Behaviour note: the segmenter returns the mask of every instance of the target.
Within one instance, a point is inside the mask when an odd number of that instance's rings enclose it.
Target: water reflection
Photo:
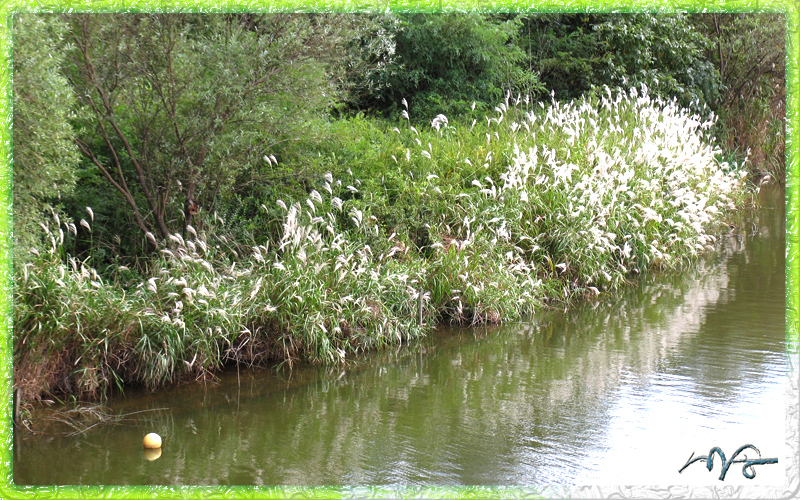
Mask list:
[[[564,313],[541,314],[524,323],[486,330],[442,330],[422,345],[377,354],[348,369],[305,368],[280,376],[269,370],[226,373],[218,383],[181,386],[157,395],[130,394],[111,403],[119,413],[166,406],[170,410],[145,414],[135,422],[97,427],[76,438],[17,435],[13,479],[22,484],[124,484],[389,485],[548,485],[707,482],[717,478],[702,467],[676,474],[692,452],[705,454],[714,445],[731,451],[752,441],[767,456],[775,456],[783,442],[784,326],[783,211],[774,208],[760,210],[752,221],[741,222],[745,230],[721,238],[718,252],[681,277],[651,277],[614,299],[587,304]],[[165,437],[161,456],[151,461],[141,453],[141,439],[149,431]],[[759,480],[783,481],[783,468],[758,469]]]

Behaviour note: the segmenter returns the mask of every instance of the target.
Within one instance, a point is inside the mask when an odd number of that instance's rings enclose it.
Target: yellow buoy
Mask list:
[[[161,447],[162,442],[161,438],[158,434],[154,433],[148,433],[144,438],[143,443],[145,448],[152,449],[156,449]]]

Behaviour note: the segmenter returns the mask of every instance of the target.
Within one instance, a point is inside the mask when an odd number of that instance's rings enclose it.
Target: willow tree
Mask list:
[[[13,166],[14,244],[15,259],[25,258],[30,247],[39,246],[38,225],[49,214],[52,204],[56,204],[59,196],[70,193],[75,183],[75,171],[80,154],[73,143],[75,135],[69,120],[75,100],[75,95],[61,72],[64,56],[62,50],[67,27],[52,15],[16,15],[13,19]]]
[[[187,227],[196,211],[212,207],[218,194],[230,189],[281,142],[294,139],[306,118],[326,112],[336,101],[340,88],[332,71],[346,54],[345,46],[352,40],[360,19],[354,16],[277,14],[273,15],[132,14],[64,15],[72,29],[71,80],[82,105],[82,131],[76,142],[84,157],[96,167],[129,207],[136,225],[153,243]]]

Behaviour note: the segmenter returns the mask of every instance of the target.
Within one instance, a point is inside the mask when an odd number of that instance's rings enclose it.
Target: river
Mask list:
[[[739,230],[720,237],[717,251],[679,275],[645,277],[621,293],[563,311],[546,311],[522,322],[491,328],[437,330],[420,344],[372,354],[345,368],[297,367],[293,370],[247,369],[225,371],[216,382],[185,383],[156,393],[131,390],[106,402],[111,414],[133,413],[122,421],[99,424],[75,436],[56,435],[63,427],[34,423],[49,434],[14,433],[13,476],[16,484],[358,485],[433,486],[472,485],[516,485],[532,487],[569,487],[586,484],[719,484],[720,463],[710,473],[701,462],[678,472],[691,456],[706,455],[716,445],[729,456],[745,443],[758,447],[763,458],[780,457],[779,463],[755,466],[756,479],[744,478],[740,464],[730,467],[724,484],[783,484],[787,471],[784,397],[786,386],[784,263],[785,227],[782,191],[763,191],[763,206],[746,217]],[[159,457],[143,453],[142,437],[149,432],[161,434],[164,443]]]

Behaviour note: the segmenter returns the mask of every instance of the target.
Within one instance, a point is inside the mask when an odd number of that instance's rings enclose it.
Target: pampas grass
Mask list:
[[[647,269],[679,269],[712,247],[719,224],[748,194],[744,170],[724,162],[709,133],[715,117],[702,118],[678,107],[675,102],[654,99],[642,88],[601,94],[573,102],[528,103],[510,96],[484,119],[463,124],[439,114],[420,129],[412,127],[407,102],[399,126],[388,127],[379,173],[363,180],[351,172],[324,175],[305,200],[263,200],[282,214],[279,240],[260,245],[245,245],[224,238],[224,221],[214,213],[205,231],[189,227],[163,241],[147,275],[131,287],[101,276],[89,265],[65,254],[64,237],[78,230],[72,222],[41,225],[51,250],[36,255],[15,274],[14,307],[15,383],[29,400],[54,391],[100,396],[110,388],[132,383],[156,387],[182,377],[207,377],[226,363],[260,364],[269,361],[341,363],[354,353],[416,341],[437,321],[473,324],[513,320],[554,302],[565,303],[580,297],[592,298],[630,283],[634,275]],[[413,233],[397,230],[406,221],[391,214],[400,208],[421,216]],[[417,320],[417,297],[423,291],[424,324]],[[79,226],[91,230],[91,222],[81,219]]]

